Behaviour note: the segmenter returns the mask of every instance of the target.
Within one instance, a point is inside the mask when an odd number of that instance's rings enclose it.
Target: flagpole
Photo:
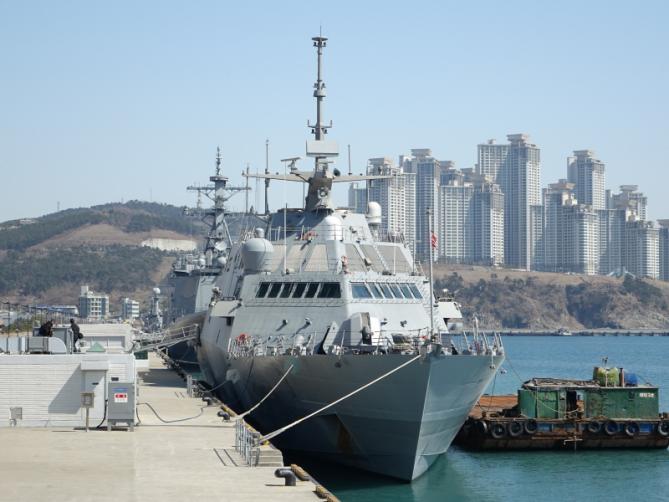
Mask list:
[[[434,337],[434,303],[433,280],[433,250],[432,227],[432,211],[429,207],[427,210],[428,227],[429,251],[429,274],[430,296],[430,338]]]

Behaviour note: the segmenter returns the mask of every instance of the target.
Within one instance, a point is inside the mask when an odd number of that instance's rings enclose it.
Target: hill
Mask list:
[[[198,221],[184,215],[181,208],[164,204],[131,201],[124,204],[113,203],[86,208],[72,209],[51,214],[32,220],[14,220],[0,224],[0,296],[9,302],[76,303],[80,284],[89,284],[93,290],[110,293],[113,308],[124,295],[146,300],[152,287],[164,279],[174,259],[174,254],[142,246],[142,242],[149,238],[170,239],[181,241],[200,241],[204,226]]]
[[[556,329],[560,327],[568,327],[572,329],[593,328],[669,328],[669,283],[643,279],[637,279],[627,276],[623,279],[610,277],[574,275],[519,271],[507,269],[442,265],[435,268],[435,287],[438,291],[444,287],[455,294],[457,299],[462,305],[464,314],[470,323],[475,314],[484,328],[517,328]]]
[[[0,250],[9,250],[22,251],[38,245],[60,244],[65,247],[71,247],[82,244],[81,240],[70,237],[77,232],[87,236],[83,243],[90,245],[127,244],[139,245],[146,237],[187,238],[194,235],[200,236],[202,229],[202,224],[192,218],[184,216],[182,208],[170,205],[137,201],[130,201],[124,204],[113,203],[85,208],[71,209],[54,213],[32,220],[12,220],[0,224]],[[111,239],[107,238],[111,228],[117,234]]]

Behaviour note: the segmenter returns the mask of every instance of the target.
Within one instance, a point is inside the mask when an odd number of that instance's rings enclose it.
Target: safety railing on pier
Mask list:
[[[258,432],[250,428],[243,419],[235,420],[235,448],[246,464],[248,466],[257,466],[259,461],[260,451],[260,442],[261,434]]]

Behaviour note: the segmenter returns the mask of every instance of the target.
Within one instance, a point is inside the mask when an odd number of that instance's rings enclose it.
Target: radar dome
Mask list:
[[[154,295],[159,295],[161,294],[161,290],[157,287],[153,288],[153,291]]]
[[[380,225],[382,220],[382,211],[381,207],[379,203],[371,200],[368,204],[367,212],[366,216],[368,220],[369,224],[373,224]]]
[[[270,271],[270,266],[272,257],[274,250],[271,242],[263,238],[256,238],[258,237],[247,240],[242,247],[242,259],[245,271],[252,272]]]
[[[343,239],[343,225],[341,219],[334,215],[327,215],[322,221],[320,226],[323,234],[326,240],[339,240]]]

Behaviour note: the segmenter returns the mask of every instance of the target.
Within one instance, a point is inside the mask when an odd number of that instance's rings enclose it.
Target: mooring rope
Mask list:
[[[403,368],[421,358],[420,354],[411,359],[362,386],[355,390],[341,397],[329,404],[287,425],[267,434],[260,438],[260,442],[266,441],[270,440],[304,421],[349,398]]]
[[[232,418],[235,420],[239,420],[242,419],[260,406],[278,387],[281,383],[288,375],[293,368],[292,363],[289,368],[269,392],[255,405],[251,408],[245,412]]]

